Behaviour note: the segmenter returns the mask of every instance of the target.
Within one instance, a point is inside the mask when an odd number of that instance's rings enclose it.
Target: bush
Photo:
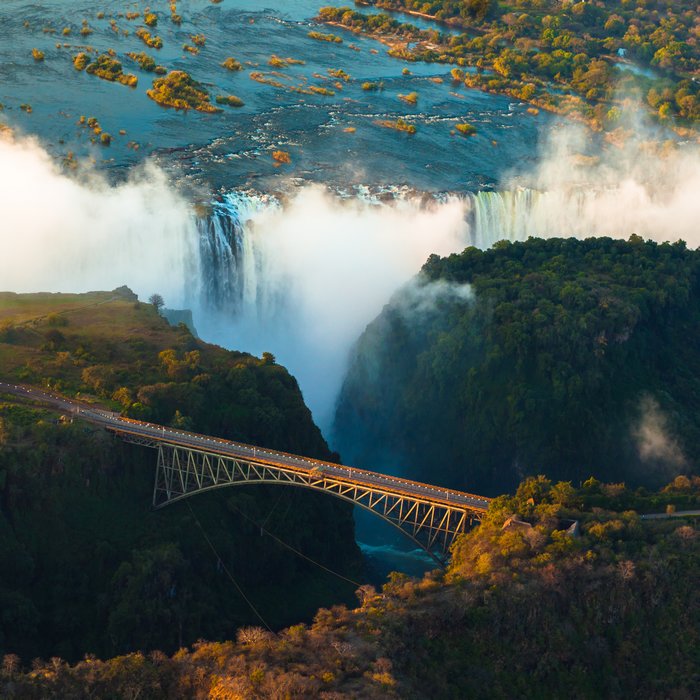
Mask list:
[[[477,130],[474,126],[468,123],[459,123],[455,125],[455,129],[461,134],[467,136],[475,134]]]
[[[86,68],[90,61],[89,57],[86,53],[82,52],[73,57],[73,64],[76,70],[82,71]]]
[[[273,159],[278,163],[282,163],[287,164],[291,163],[291,157],[289,153],[285,151],[281,150],[275,150],[272,154]]]
[[[239,71],[243,69],[241,63],[232,57],[227,57],[221,65],[228,70],[233,71]]]
[[[238,97],[234,95],[222,96],[224,95],[218,95],[215,100],[217,104],[224,104],[233,107],[240,107],[244,106],[244,102]]]

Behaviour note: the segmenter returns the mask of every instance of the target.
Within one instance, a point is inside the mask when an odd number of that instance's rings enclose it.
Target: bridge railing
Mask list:
[[[400,489],[403,485],[409,493],[416,489],[433,491],[436,500],[452,503],[456,500],[468,499],[481,503],[485,511],[492,499],[487,497],[470,493],[395,476],[313,458],[304,457],[294,454],[192,432],[172,429],[159,425],[127,418],[120,417],[114,419],[108,429],[115,432],[143,435],[137,430],[131,430],[118,424],[126,423],[145,429],[149,437],[157,442],[176,444],[191,448],[193,443],[201,444],[201,450],[207,446],[212,454],[223,454],[230,456],[231,452],[219,451],[222,446],[241,451],[241,456],[247,459],[253,457],[255,461],[286,468],[297,468],[302,472],[332,470],[341,470],[345,475],[333,474],[335,478],[343,478],[351,482],[363,484],[374,483],[374,479],[390,480],[392,486]]]

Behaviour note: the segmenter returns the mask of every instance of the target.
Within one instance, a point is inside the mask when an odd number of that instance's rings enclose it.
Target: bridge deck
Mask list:
[[[30,387],[0,383],[0,391],[47,403],[67,413],[74,414],[82,419],[99,425],[116,434],[133,437],[151,443],[154,447],[160,444],[184,447],[216,455],[251,460],[262,465],[283,468],[308,475],[318,474],[332,476],[334,480],[373,488],[398,495],[416,497],[439,505],[461,506],[466,510],[474,512],[486,512],[491,499],[477,495],[370,471],[309,458],[195,433],[177,430],[166,426],[129,419],[116,414],[57,394],[49,393]]]

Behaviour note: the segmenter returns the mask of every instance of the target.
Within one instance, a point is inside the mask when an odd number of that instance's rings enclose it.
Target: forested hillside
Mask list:
[[[156,452],[125,444],[92,425],[59,420],[59,415],[0,395],[0,654],[13,652],[28,661],[36,656],[76,659],[88,652],[105,656],[139,649],[172,651],[201,637],[213,640],[231,638],[240,624],[262,624],[235,587],[239,584],[272,628],[311,615],[319,605],[352,598],[353,586],[329,575],[276,542],[268,532],[335,570],[356,573],[360,565],[350,509],[338,501],[294,489],[238,488],[201,496],[154,513],[151,508]],[[140,417],[234,439],[325,458],[333,458],[302,399],[296,381],[268,355],[261,359],[206,344],[194,338],[184,325],[172,329],[150,304],[139,303],[127,290],[85,295],[0,295],[0,378],[48,387]]]
[[[532,239],[523,243],[500,242],[487,252],[472,248],[444,259],[431,256],[418,280],[397,293],[357,343],[338,406],[335,430],[343,457],[358,465],[385,465],[405,475],[492,494],[516,484],[524,475],[542,473],[579,482],[592,474],[637,485],[659,485],[678,472],[696,472],[700,452],[700,253],[687,250],[683,243],[658,245],[633,236],[628,242],[609,239]]]
[[[418,699],[607,698],[642,697],[650,700],[695,698],[700,676],[699,593],[700,534],[691,519],[643,520],[640,512],[700,506],[700,479],[678,478],[658,493],[647,494],[591,479],[580,489],[540,477],[522,482],[515,495],[494,499],[485,522],[457,542],[448,572],[434,572],[417,582],[395,573],[380,593],[365,585],[358,592],[362,607],[351,611],[341,605],[319,611],[311,625],[295,625],[275,635],[257,626],[241,628],[235,641],[220,643],[200,642],[171,656],[138,653],[102,661],[88,659],[70,667],[57,658],[22,669],[14,658],[6,656],[0,674],[0,696],[11,698],[147,698],[225,698]]]

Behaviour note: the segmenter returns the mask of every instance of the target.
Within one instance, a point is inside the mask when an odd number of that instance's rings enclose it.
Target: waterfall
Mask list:
[[[522,188],[497,192],[480,192],[467,195],[471,244],[482,249],[490,247],[498,240],[522,241],[530,237],[578,237],[606,236],[625,239],[634,234],[660,241],[674,241],[681,237],[692,246],[698,244],[698,207],[696,194],[687,190],[674,190],[670,193],[644,186],[635,181],[625,180],[614,186],[578,188],[562,187],[544,191]]]
[[[351,345],[396,289],[414,275],[432,252],[445,255],[462,249],[468,242],[464,200],[455,196],[427,202],[408,194],[383,203],[370,197],[339,197],[311,185],[301,189],[283,205],[274,197],[253,193],[228,193],[212,204],[210,214],[195,221],[201,281],[188,286],[200,296],[190,301],[199,333],[207,340],[258,355],[269,350],[296,376],[318,423],[328,427]]]
[[[231,192],[212,204],[210,214],[196,220],[202,278],[197,285],[201,297],[198,301],[201,311],[227,315],[232,322],[244,318],[271,321],[283,315],[285,307],[300,301],[293,298],[300,281],[296,275],[310,273],[304,267],[293,269],[284,258],[284,243],[271,227],[279,226],[286,213],[280,202],[273,197],[254,193]],[[484,191],[466,194],[461,200],[465,213],[466,238],[456,240],[454,249],[443,249],[445,253],[458,252],[461,246],[470,244],[485,250],[499,240],[522,241],[531,236],[547,237],[576,235],[581,236],[611,234],[589,215],[601,195],[591,191],[543,192],[525,188],[498,192]],[[410,206],[410,195],[399,194],[390,206],[363,196],[354,201],[357,207],[371,208],[379,217],[383,208],[389,218],[392,207]],[[334,236],[333,225],[341,222],[347,202],[337,201],[335,215],[327,234]],[[425,233],[424,249],[426,255],[433,251],[431,236],[438,235],[433,224]],[[383,242],[380,238],[373,242],[381,255]],[[292,214],[300,227],[305,225],[303,218]],[[318,245],[308,252],[311,258],[318,252]],[[306,215],[310,224],[315,214],[310,210]],[[330,259],[318,261],[323,265],[333,265]],[[301,244],[304,237],[300,229],[297,234]],[[420,259],[413,272],[419,269]]]

